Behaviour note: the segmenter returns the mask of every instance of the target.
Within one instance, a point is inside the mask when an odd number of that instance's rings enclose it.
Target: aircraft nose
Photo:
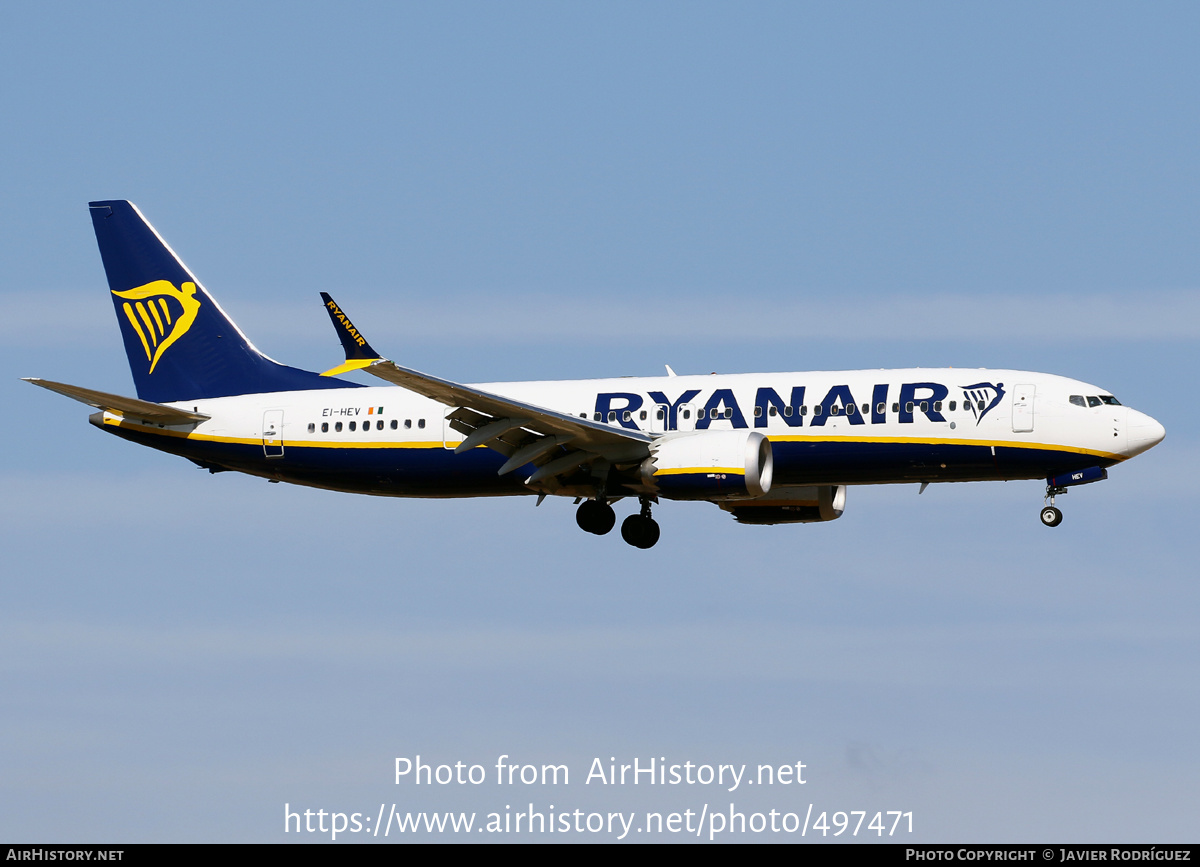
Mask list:
[[[1162,441],[1165,436],[1165,429],[1162,424],[1146,414],[1133,410],[1129,410],[1127,429],[1128,435],[1128,452],[1130,456],[1136,455],[1148,450]]]

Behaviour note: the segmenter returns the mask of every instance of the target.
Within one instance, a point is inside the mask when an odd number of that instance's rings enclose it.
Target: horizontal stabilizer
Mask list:
[[[195,412],[191,412],[151,402],[38,378],[24,378],[25,381],[71,398],[93,407],[129,418],[149,421],[157,424],[174,425],[191,424],[207,420],[210,416]]]

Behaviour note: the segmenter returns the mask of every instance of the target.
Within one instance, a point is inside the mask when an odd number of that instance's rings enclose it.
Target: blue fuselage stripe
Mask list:
[[[261,445],[188,439],[124,427],[104,426],[107,430],[129,440],[188,458],[215,469],[229,469],[317,487],[390,496],[473,496],[531,494],[522,482],[534,469],[531,465],[498,477],[497,471],[506,458],[488,448],[475,448],[456,455],[452,449],[401,446],[342,448],[284,445],[284,456],[268,459]],[[1116,462],[1067,450],[969,444],[904,442],[855,442],[832,440],[773,440],[774,486],[825,484],[881,484],[914,481],[963,481],[1037,479],[1097,466],[1110,466]]]

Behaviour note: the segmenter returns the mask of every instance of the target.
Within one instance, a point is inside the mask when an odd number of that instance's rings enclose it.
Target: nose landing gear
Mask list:
[[[1061,510],[1054,506],[1045,506],[1040,513],[1041,520],[1043,524],[1049,527],[1054,527],[1059,525],[1063,518]]]
[[[628,516],[622,524],[621,533],[624,540],[629,544],[640,549],[649,549],[656,544],[660,536],[660,529],[658,524],[651,516],[650,500],[645,497],[640,498],[641,508],[639,513]]]
[[[1054,504],[1056,495],[1068,493],[1066,488],[1047,485],[1043,507],[1040,513],[1040,518],[1043,524],[1048,527],[1056,527],[1063,521],[1063,514]]]

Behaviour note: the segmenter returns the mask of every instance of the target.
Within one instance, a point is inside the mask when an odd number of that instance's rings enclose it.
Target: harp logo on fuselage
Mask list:
[[[123,313],[139,339],[147,357],[151,375],[167,349],[186,333],[194,323],[202,303],[196,298],[196,285],[192,282],[184,282],[179,289],[167,280],[158,280],[129,290],[112,292],[116,296],[126,299],[122,306]]]
[[[964,399],[976,418],[977,426],[987,414],[1000,403],[1006,393],[1002,383],[981,382],[970,385],[960,386],[963,390]]]

